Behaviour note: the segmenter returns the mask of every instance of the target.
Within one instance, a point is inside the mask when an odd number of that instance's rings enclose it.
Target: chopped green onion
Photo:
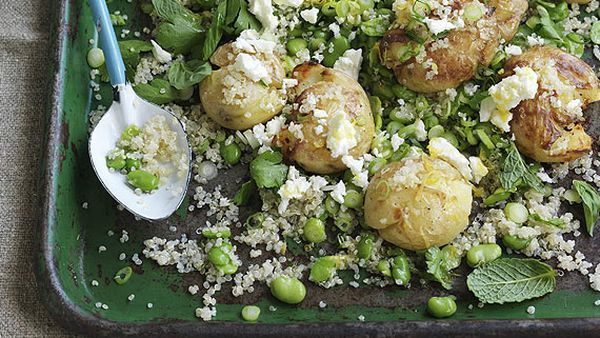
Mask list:
[[[113,278],[117,284],[122,285],[128,282],[128,281],[131,277],[133,273],[133,271],[131,267],[130,266],[126,266],[118,271]]]
[[[242,313],[241,311],[242,318],[246,321],[252,322],[256,322],[258,320],[261,311],[259,307],[254,305],[247,305],[242,308]]]
[[[468,20],[473,22],[479,20],[484,14],[482,7],[478,2],[468,3],[464,8],[464,18]]]
[[[600,21],[596,21],[592,26],[590,32],[590,37],[591,41],[595,44],[600,45]]]
[[[582,202],[581,198],[577,192],[578,191],[576,191],[572,189],[568,189],[563,193],[562,197],[566,200],[571,203],[580,203]]]
[[[529,213],[527,208],[521,203],[512,202],[505,205],[504,212],[508,220],[520,224],[525,223],[528,219]]]

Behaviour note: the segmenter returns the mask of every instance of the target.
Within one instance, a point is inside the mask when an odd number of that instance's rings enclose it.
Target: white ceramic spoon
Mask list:
[[[132,87],[126,80],[125,68],[105,0],[89,0],[93,15],[103,47],[106,61],[106,65],[112,85],[117,88],[115,100],[92,132],[89,141],[89,154],[93,168],[100,181],[112,197],[129,211],[140,218],[148,220],[159,220],[167,218],[177,210],[185,196],[191,175],[189,165],[184,176],[179,176],[175,173],[167,178],[167,182],[160,185],[158,190],[150,194],[143,193],[139,195],[134,192],[134,188],[127,183],[126,176],[118,172],[110,171],[106,164],[106,155],[115,148],[123,130],[131,124],[141,127],[155,116],[160,115],[165,117],[172,130],[176,132],[180,150],[187,153],[188,158],[191,162],[191,151],[183,125],[174,115],[158,106],[148,102],[137,96]]]

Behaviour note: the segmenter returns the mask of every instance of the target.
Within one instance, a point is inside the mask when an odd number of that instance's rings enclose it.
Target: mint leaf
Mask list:
[[[531,171],[521,156],[516,146],[512,143],[504,160],[502,166],[502,170],[499,175],[499,179],[502,186],[507,192],[514,189],[518,186],[522,184],[534,189],[539,192],[543,191],[543,184],[540,178]]]
[[[158,16],[164,20],[157,28],[156,37],[157,42],[164,48],[172,51],[176,54],[186,54],[191,50],[193,46],[201,42],[203,30],[201,17],[185,7],[175,0],[151,0]]]
[[[593,236],[593,232],[595,225],[597,221],[600,210],[600,197],[596,189],[592,187],[586,182],[579,180],[573,180],[573,186],[579,195],[583,203],[586,228],[590,236]]]
[[[226,19],[227,13],[227,6],[228,0],[221,0],[213,16],[213,20],[211,26],[207,32],[205,38],[204,43],[202,47],[202,60],[208,60],[212,55],[216,49],[222,37]]]
[[[137,84],[134,88],[135,92],[140,96],[150,102],[157,104],[164,104],[169,103],[176,100],[180,98],[180,92],[176,89],[171,86],[169,82],[163,79],[157,78],[146,84]]]
[[[168,79],[172,86],[180,90],[190,87],[200,82],[211,73],[212,69],[211,64],[197,60],[192,60],[187,62],[175,61],[168,70]]]
[[[454,249],[440,249],[437,247],[432,247],[426,250],[425,255],[427,270],[426,269],[427,276],[432,280],[439,282],[445,289],[450,290],[452,287],[452,275],[450,271],[460,265],[460,256],[457,257],[455,249],[454,247],[448,246]]]
[[[556,273],[552,267],[535,259],[501,258],[476,268],[467,278],[467,285],[469,290],[483,303],[496,303],[500,304],[512,302],[520,302],[529,299],[540,297],[554,290],[556,283]]]
[[[266,152],[259,155],[250,163],[250,175],[259,188],[279,188],[285,181],[287,176],[288,168],[285,164],[280,164],[283,159],[281,152],[269,151],[271,152]]]
[[[546,225],[561,229],[564,229],[566,225],[565,221],[559,218],[552,218],[547,220],[542,218],[539,214],[530,214],[527,219],[531,222],[539,224]]]
[[[256,185],[253,180],[246,182],[245,182],[236,193],[233,199],[234,203],[238,206],[243,206],[248,204],[252,196],[256,193],[256,189],[257,189]]]

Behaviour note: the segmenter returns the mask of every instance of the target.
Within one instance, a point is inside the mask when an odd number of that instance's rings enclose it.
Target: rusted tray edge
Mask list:
[[[286,335],[311,337],[388,336],[458,336],[462,337],[477,336],[509,336],[519,337],[568,335],[571,337],[590,336],[591,332],[600,325],[600,318],[550,319],[539,320],[429,321],[406,321],[355,323],[267,324],[170,322],[142,323],[137,324],[113,322],[94,316],[75,305],[61,287],[53,256],[53,247],[50,241],[51,230],[56,226],[56,210],[55,206],[59,156],[59,147],[63,133],[60,127],[62,115],[62,92],[64,76],[63,61],[66,57],[69,26],[68,17],[72,2],[86,0],[54,0],[52,4],[53,32],[52,59],[50,93],[47,109],[45,134],[47,140],[40,173],[40,195],[42,205],[37,236],[35,271],[43,303],[54,320],[70,330],[87,335],[114,336],[184,336],[265,337]]]

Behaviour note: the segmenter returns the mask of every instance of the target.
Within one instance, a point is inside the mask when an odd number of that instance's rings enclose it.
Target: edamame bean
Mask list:
[[[90,49],[87,55],[87,59],[88,65],[92,68],[96,69],[102,66],[105,62],[105,57],[103,52],[102,49],[98,48],[93,48],[91,49]]]
[[[135,171],[140,169],[141,167],[141,160],[139,159],[127,158],[126,161],[125,169],[128,171]]]
[[[397,121],[390,121],[386,127],[386,132],[387,130],[388,135],[393,135],[397,133],[403,126],[403,124]]]
[[[313,264],[311,268],[309,276],[309,280],[314,281],[312,282],[319,283],[324,282],[330,279],[333,275],[335,271],[336,265],[335,261],[329,256],[324,256],[326,257],[321,257],[316,260]]]
[[[324,56],[323,60],[323,64],[328,67],[332,67],[339,57],[342,56],[344,52],[350,48],[350,43],[347,38],[343,36],[338,36],[340,37],[335,37],[331,40],[332,44],[332,51],[328,48],[324,51],[323,56]]]
[[[469,249],[466,256],[468,265],[472,267],[478,266],[482,264],[488,263],[498,258],[502,255],[502,251],[500,246],[496,244],[479,244]]]
[[[390,277],[391,275],[390,265],[388,261],[386,260],[380,260],[376,266],[378,271],[384,276]]]
[[[317,218],[312,218],[308,219],[304,225],[303,230],[303,235],[306,240],[312,243],[320,243],[326,240],[327,236],[325,230],[325,225],[323,221]]]
[[[134,137],[140,135],[142,131],[143,130],[135,125],[131,125],[127,127],[126,127],[122,133],[121,136],[121,140],[124,141],[130,141],[132,137]]]
[[[291,277],[283,276],[279,276],[271,282],[270,287],[271,292],[274,297],[281,301],[285,303],[292,304],[297,304],[303,301],[306,295],[306,289],[303,283],[299,279]]]
[[[124,155],[118,155],[111,159],[108,155],[106,158],[106,164],[108,168],[111,168],[118,171],[126,167],[126,160]]]
[[[452,316],[456,312],[457,308],[454,296],[449,296],[447,297],[432,297],[428,300],[427,307],[429,314],[436,318],[444,318]]]
[[[220,153],[224,160],[224,161],[230,165],[234,165],[238,163],[239,163],[241,156],[241,150],[239,146],[235,143],[231,143],[226,145],[222,145],[220,148]]]
[[[230,262],[222,266],[220,266],[216,267],[226,275],[231,275],[236,273],[238,268],[238,266],[234,264],[234,263],[230,261]]]
[[[338,203],[335,201],[331,195],[328,195],[325,201],[325,209],[330,215],[334,215],[338,212],[340,207]]]
[[[590,38],[593,43],[597,45],[599,45],[600,43],[600,22],[595,22],[592,26],[590,32]]]
[[[293,56],[296,56],[298,52],[308,47],[307,41],[301,38],[295,38],[290,40],[286,43],[286,50],[287,48],[289,54]]]
[[[347,190],[346,194],[344,197],[344,201],[343,205],[349,208],[355,209],[359,209],[362,206],[363,202],[363,197],[361,193],[355,190]]]
[[[315,38],[319,38],[327,40],[330,36],[329,32],[322,30],[318,30],[314,32],[312,37]]]
[[[207,258],[210,262],[216,266],[221,267],[219,266],[224,266],[230,262],[230,258],[220,247],[214,246],[209,250],[207,257]]]
[[[505,246],[514,250],[521,250],[527,247],[531,241],[533,239],[529,238],[521,238],[511,235],[505,235],[502,239],[503,243]]]
[[[507,203],[504,209],[504,213],[508,220],[520,224],[524,223],[528,220],[529,214],[528,210],[524,204],[513,202],[509,202],[511,203]]]
[[[371,256],[373,249],[374,242],[375,238],[372,234],[366,234],[361,237],[361,239],[357,245],[357,254],[358,258],[368,260]]]
[[[314,51],[317,50],[327,43],[327,41],[323,38],[315,37],[311,39],[308,44],[308,48],[310,51]]]
[[[127,174],[127,179],[130,184],[135,187],[140,189],[145,192],[149,192],[157,189],[158,187],[159,181],[158,177],[151,173],[144,170],[135,170]]]
[[[260,315],[260,311],[261,311],[259,307],[254,305],[248,305],[243,307],[241,312],[242,318],[246,321],[252,322],[256,322],[258,319]]]
[[[331,17],[336,15],[336,2],[334,1],[329,1],[322,5],[321,10],[322,14],[326,16]]]
[[[392,277],[396,282],[397,284],[402,285],[407,285],[410,281],[411,277],[410,266],[407,257],[403,256],[397,256],[392,259],[391,269],[391,273]]]

